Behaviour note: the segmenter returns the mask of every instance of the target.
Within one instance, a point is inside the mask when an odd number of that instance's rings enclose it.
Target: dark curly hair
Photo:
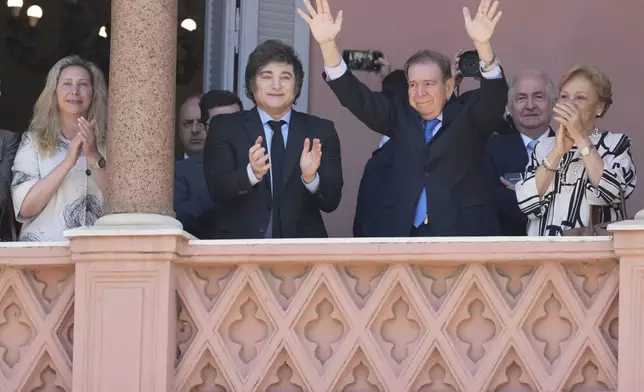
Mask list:
[[[245,72],[245,88],[246,96],[255,103],[255,100],[253,92],[255,88],[256,79],[261,69],[272,62],[283,63],[289,64],[293,66],[295,81],[295,95],[294,104],[300,96],[304,77],[304,72],[302,63],[292,46],[287,45],[278,40],[268,40],[257,46],[253,52],[249,56]]]

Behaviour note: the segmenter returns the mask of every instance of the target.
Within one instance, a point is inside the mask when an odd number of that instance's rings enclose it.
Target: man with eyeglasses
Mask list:
[[[175,169],[174,204],[177,219],[183,224],[184,230],[201,239],[209,239],[214,238],[214,228],[218,207],[211,199],[204,177],[202,154],[208,127],[211,118],[217,115],[237,112],[242,110],[242,104],[239,98],[232,92],[220,90],[211,90],[202,96],[194,95],[185,100],[179,111],[179,135],[184,148],[184,159],[177,162]]]

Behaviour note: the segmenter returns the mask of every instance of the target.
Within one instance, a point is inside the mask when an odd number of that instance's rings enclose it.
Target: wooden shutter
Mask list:
[[[240,17],[235,0],[206,0],[205,19],[205,35],[203,89],[204,93],[212,89],[234,90],[234,61],[235,55],[239,50],[239,39]]]

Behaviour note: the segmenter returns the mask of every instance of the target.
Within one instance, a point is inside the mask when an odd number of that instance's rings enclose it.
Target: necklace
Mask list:
[[[584,170],[583,160],[582,160],[578,148],[568,153],[571,154],[560,161],[560,180],[563,184],[567,180],[573,183],[582,178],[578,177],[580,170],[582,174]],[[596,146],[600,138],[601,133],[599,129],[595,127],[589,137],[592,145]],[[569,163],[566,169],[566,162]]]

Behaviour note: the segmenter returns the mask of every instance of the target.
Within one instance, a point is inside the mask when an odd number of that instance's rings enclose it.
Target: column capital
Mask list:
[[[70,240],[70,251],[73,262],[98,261],[116,257],[126,259],[130,261],[174,261],[181,248],[187,246],[188,241],[196,238],[183,230],[180,222],[171,217],[157,214],[111,214],[99,218],[93,226],[73,229],[65,231],[64,235]]]
[[[609,231],[613,232],[614,251],[618,257],[640,256],[644,256],[644,210],[640,210],[635,216],[633,220],[627,220],[612,224],[607,227]]]

